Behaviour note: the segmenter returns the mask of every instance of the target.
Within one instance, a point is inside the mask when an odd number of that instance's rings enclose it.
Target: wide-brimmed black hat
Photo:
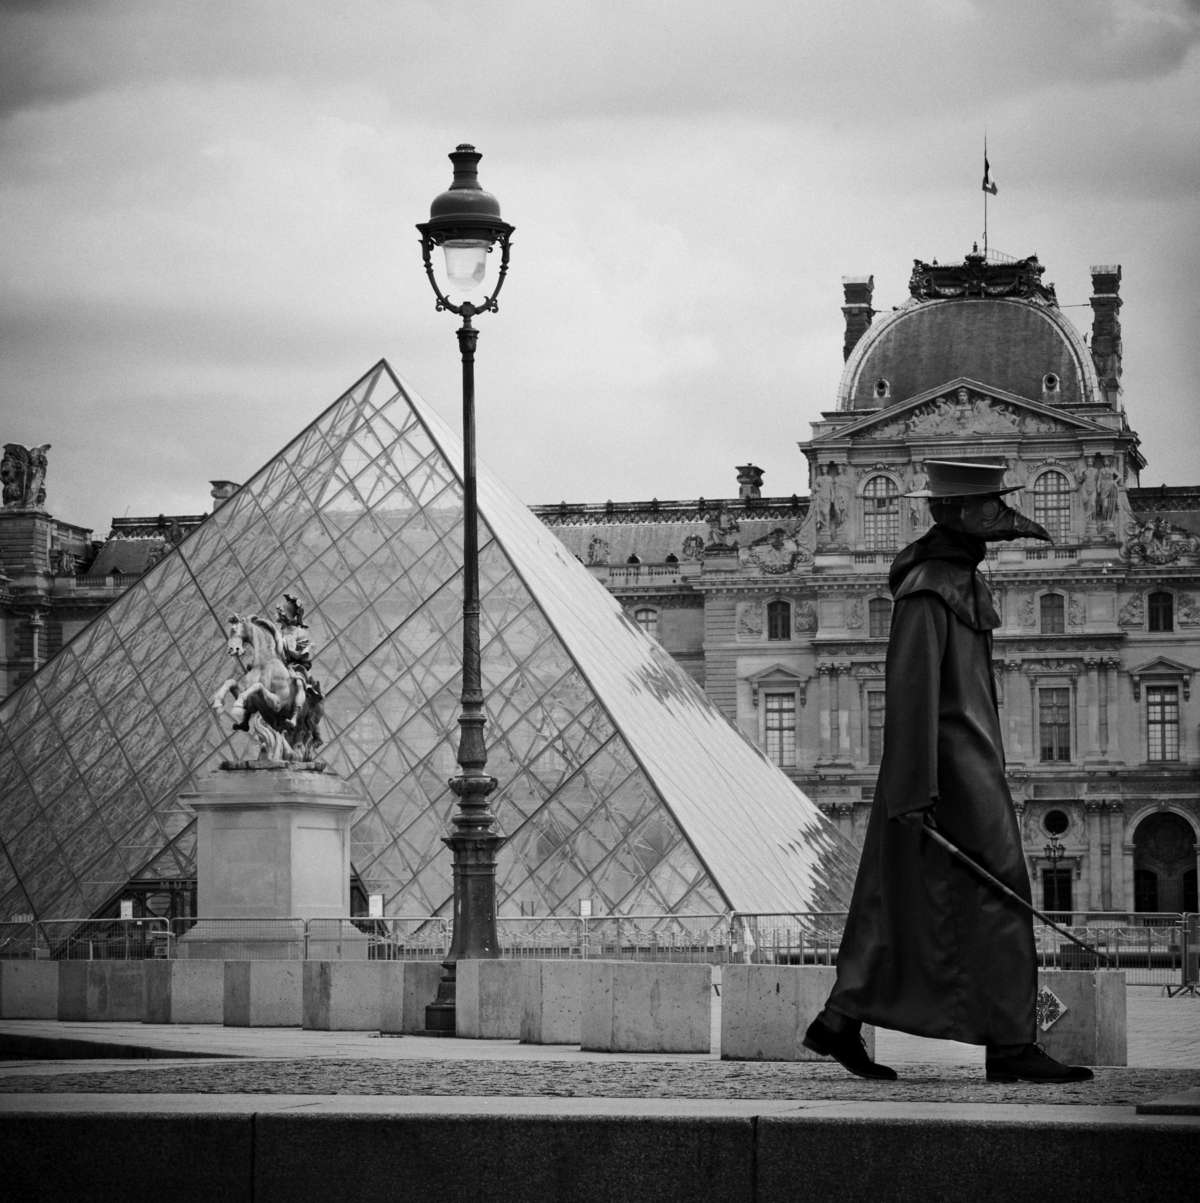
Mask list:
[[[1019,490],[1020,486],[1004,486],[1002,482],[1007,468],[1006,464],[987,461],[953,461],[932,459],[924,461],[929,480],[927,488],[909,492],[904,496],[918,498],[944,498],[983,495],[1001,495]]]

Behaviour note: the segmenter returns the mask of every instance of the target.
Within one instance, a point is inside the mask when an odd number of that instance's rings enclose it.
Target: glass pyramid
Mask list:
[[[354,822],[353,864],[368,891],[384,893],[388,915],[445,913],[451,897],[451,854],[442,843],[455,801],[446,782],[455,772],[461,637],[462,506],[459,438],[382,361],[0,707],[0,918],[30,910],[40,918],[88,916],[111,901],[130,878],[193,876],[193,817],[176,797],[225,758],[245,758],[248,740],[211,711],[207,701],[226,674],[224,615],[271,611],[285,591],[304,599],[316,651],[314,672],[327,694],[324,759],[362,788],[366,803]],[[504,836],[497,879],[501,914],[578,914],[578,899],[590,897],[596,914],[840,910],[848,903],[856,858],[848,843],[778,769],[733,729],[666,652],[625,617],[619,606],[528,509],[481,466],[479,481],[483,660],[490,772],[501,782],[491,801]]]

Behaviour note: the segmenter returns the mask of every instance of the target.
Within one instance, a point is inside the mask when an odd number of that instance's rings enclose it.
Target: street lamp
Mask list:
[[[1046,859],[1051,863],[1051,880],[1054,884],[1054,900],[1056,907],[1062,902],[1058,870],[1059,863],[1065,857],[1065,848],[1058,839],[1057,834],[1052,833],[1050,842],[1045,845],[1043,851]]]
[[[435,1000],[426,1009],[426,1031],[455,1034],[456,961],[495,958],[500,955],[496,924],[495,878],[497,851],[504,838],[495,832],[495,820],[487,801],[498,781],[487,773],[481,668],[477,490],[475,460],[474,357],[478,334],[471,321],[478,314],[497,311],[496,301],[507,272],[513,227],[501,220],[498,200],[478,186],[477,165],[481,155],[470,144],[461,144],[449,156],[455,169],[451,187],[433,200],[428,223],[418,224],[426,273],[437,299],[436,311],[446,310],[463,318],[457,334],[462,360],[463,402],[464,583],[463,600],[463,656],[458,775],[448,782],[458,799],[452,834],[443,839],[453,852],[453,938]],[[446,276],[452,289],[468,294],[482,283],[486,273],[487,257],[497,242],[502,253],[495,290],[479,304],[466,300],[454,305],[437,284],[432,261],[433,247],[443,248]]]

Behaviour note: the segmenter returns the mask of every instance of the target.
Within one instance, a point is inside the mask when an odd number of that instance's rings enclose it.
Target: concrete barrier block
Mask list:
[[[582,980],[581,1046],[584,1050],[620,1052],[709,1052],[711,1047],[712,967],[707,964],[608,962],[587,962]]]
[[[1038,1027],[1037,1038],[1049,1055],[1065,1063],[1095,1066],[1127,1066],[1126,983],[1124,972],[1108,970],[1085,971],[1073,970],[1048,970],[1038,972],[1038,986],[1048,988],[1067,1009],[1046,1031]]]
[[[829,1061],[802,1046],[802,1041],[807,1027],[822,1009],[836,978],[835,967],[756,964],[731,964],[723,967],[721,1010],[721,1057],[729,1060]],[[874,1058],[875,1030],[871,1025],[863,1025],[862,1034],[869,1053]]]
[[[456,1034],[461,1038],[520,1039],[523,1012],[522,985],[523,963],[519,960],[464,960],[456,963]]]
[[[143,1019],[144,999],[144,961],[59,961],[58,1020],[78,1022],[139,1022]]]
[[[529,960],[523,962],[521,1042],[535,1044],[579,1044],[581,1039],[581,994],[584,963],[579,961],[559,960]]]
[[[209,960],[171,960],[145,962],[145,998],[143,1022],[158,1024],[222,1024],[224,1015],[224,962]]]
[[[387,962],[361,960],[345,961],[328,961],[306,960],[303,965],[302,1025],[305,1029],[351,1031],[379,1031],[381,1025],[384,972]]]
[[[390,1033],[417,1033],[425,1030],[425,1008],[434,1001],[444,970],[440,961],[380,961],[383,972],[380,1031]]]
[[[58,1019],[58,977],[60,962],[31,960],[0,961],[0,1019]]]
[[[302,1002],[303,994],[302,969],[304,962],[292,960],[264,960],[260,961],[228,961],[224,963],[223,1022],[225,1026],[271,1027],[301,1027],[303,1014]]]

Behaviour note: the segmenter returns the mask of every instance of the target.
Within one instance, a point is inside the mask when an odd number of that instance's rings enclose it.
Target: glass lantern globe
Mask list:
[[[445,256],[446,275],[453,289],[464,293],[472,291],[482,283],[485,275],[489,243],[480,239],[449,239],[442,244]]]

